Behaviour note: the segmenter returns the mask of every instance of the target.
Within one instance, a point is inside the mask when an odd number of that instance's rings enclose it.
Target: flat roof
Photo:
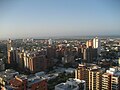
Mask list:
[[[72,90],[78,87],[74,85],[70,85],[65,83],[61,83],[56,86],[56,87],[67,90]]]
[[[45,80],[45,78],[41,77],[34,76],[29,78],[28,77],[27,83],[28,81],[28,86],[32,86],[31,85],[39,82]]]

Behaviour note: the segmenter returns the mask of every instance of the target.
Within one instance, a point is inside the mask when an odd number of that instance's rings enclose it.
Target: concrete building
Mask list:
[[[114,90],[120,90],[120,71],[118,69],[111,77],[111,89]]]
[[[18,55],[18,60],[19,58],[18,63],[18,67],[22,69],[24,69],[24,52],[19,52]]]
[[[61,83],[55,86],[55,90],[86,90],[86,84],[84,80],[74,79],[75,78],[70,78],[70,79],[65,82],[67,83]]]
[[[99,55],[100,53],[101,47],[101,43],[100,39],[97,38],[99,37],[95,37],[93,40],[93,48],[97,48],[98,52]]]
[[[52,39],[49,39],[48,42],[49,45],[52,45],[53,43]]]
[[[48,46],[47,48],[46,55],[48,59],[53,58],[55,58],[55,54],[56,48],[52,46]]]
[[[89,72],[86,66],[81,64],[80,63],[78,67],[75,71],[75,78],[81,80],[85,80],[86,82],[86,87],[88,90],[89,86]]]
[[[118,64],[120,67],[120,56],[118,60]]]
[[[120,90],[120,72],[119,75],[113,75],[111,78],[111,89],[114,90]]]
[[[27,90],[27,78],[23,76],[17,77],[16,75],[15,78],[11,79],[9,83],[10,83],[10,87],[14,90]]]
[[[9,39],[7,45],[7,47],[8,59],[7,63],[10,64],[11,64],[11,49],[13,45],[13,43],[11,39]]]
[[[34,76],[29,76],[27,82],[27,88],[28,86],[27,90],[47,90],[47,80],[43,78]]]
[[[101,90],[102,84],[102,77],[103,71],[101,70],[96,66],[93,67],[93,68],[89,70],[89,90]]]
[[[86,63],[91,63],[95,61],[96,61],[97,57],[97,49],[93,48],[94,47],[90,47],[88,48],[84,48],[83,51],[83,61],[84,59]]]
[[[107,73],[104,73],[102,76],[102,90],[111,90],[111,74]]]
[[[120,72],[117,67],[113,67],[115,68],[110,68],[110,69],[106,71],[107,72],[103,74],[102,77],[102,90],[120,90]]]
[[[11,69],[7,69],[4,71],[0,72],[0,84],[4,86],[10,83],[8,82],[13,78],[14,78],[15,75],[19,75],[19,73]]]
[[[90,64],[89,66],[89,64],[85,66],[86,65],[82,65],[80,64],[76,70],[75,73],[75,78],[79,79],[80,80],[85,80],[86,82],[86,90],[101,90],[102,84],[102,75],[104,72],[104,70],[94,64]]]
[[[64,57],[62,57],[62,62],[63,64],[70,63],[74,62],[75,60],[74,61],[74,56],[70,55],[64,55]]]
[[[37,55],[39,56],[33,55],[35,56],[30,57],[27,63],[28,63],[28,69],[33,73],[41,71],[43,71],[47,68],[47,64],[46,59],[44,55]]]
[[[88,40],[86,43],[86,48],[93,47],[93,41],[92,40]]]

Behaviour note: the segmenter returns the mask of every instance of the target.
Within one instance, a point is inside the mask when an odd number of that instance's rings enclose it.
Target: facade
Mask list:
[[[89,47],[93,47],[93,41],[92,40],[88,40],[86,43],[86,47],[89,48]]]
[[[27,64],[28,62],[28,69],[33,73],[41,71],[43,71],[47,68],[46,64],[47,65],[46,59],[44,55],[37,55],[39,56],[34,56],[29,58]]]
[[[110,69],[106,71],[107,72],[103,74],[102,77],[102,90],[120,90],[120,70],[119,72],[118,68],[114,67],[116,68],[110,68]]]
[[[53,43],[52,39],[49,39],[48,42],[49,45],[52,45]]]
[[[18,55],[18,60],[19,58],[18,63],[18,67],[22,69],[24,68],[24,52],[19,52]]]
[[[83,48],[83,61],[84,59],[86,63],[91,63],[95,61],[96,61],[97,57],[97,49],[93,48],[94,47],[91,47],[87,48]]]
[[[103,70],[99,67],[93,64],[92,66],[91,64],[86,66],[85,65],[81,65],[81,63],[76,70],[75,73],[75,78],[79,79],[80,80],[85,80],[86,82],[86,90],[101,90],[102,84],[102,75],[104,72],[104,70]]]
[[[90,70],[89,71],[89,90],[101,90],[102,82],[102,73],[104,73],[97,68],[95,68]]]
[[[102,90],[111,90],[111,74],[107,73],[104,73],[102,76]]]
[[[95,37],[93,40],[93,48],[97,48],[98,52],[96,53],[100,54],[101,44],[100,38],[99,40],[98,37]]]
[[[120,56],[118,60],[118,64],[120,67]]]
[[[75,71],[75,78],[81,80],[85,80],[86,82],[86,87],[88,90],[89,86],[89,72],[86,66],[81,64],[80,63],[78,67]]]
[[[12,44],[12,40],[9,39],[7,45],[7,47],[8,59],[7,63],[10,64],[11,64],[11,49],[13,45]]]
[[[56,51],[55,47],[51,46],[48,46],[47,48],[46,55],[48,59],[56,57],[55,56],[55,49]]]
[[[113,75],[111,78],[111,89],[114,90],[120,90],[120,74],[119,76],[117,75]]]

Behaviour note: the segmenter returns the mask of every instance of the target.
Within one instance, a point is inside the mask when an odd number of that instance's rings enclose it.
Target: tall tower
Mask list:
[[[93,47],[93,41],[92,40],[88,40],[86,43],[86,47],[89,48],[89,47]]]
[[[111,90],[111,74],[107,73],[104,73],[102,76],[102,90]]]
[[[85,80],[86,82],[86,87],[88,90],[89,86],[89,72],[86,66],[81,64],[80,63],[78,67],[75,71],[75,78],[79,79],[80,80]]]
[[[100,54],[101,44],[100,39],[97,38],[99,37],[95,37],[93,40],[93,48],[95,48],[99,51],[96,53]]]
[[[7,47],[8,59],[7,63],[10,64],[11,54],[12,42],[12,41],[13,40],[9,39],[7,45]]]
[[[52,39],[49,39],[48,42],[49,45],[52,45],[53,43]]]
[[[89,90],[101,90],[102,82],[102,75],[103,71],[98,68],[97,69],[95,65],[95,68],[90,69],[89,72]]]

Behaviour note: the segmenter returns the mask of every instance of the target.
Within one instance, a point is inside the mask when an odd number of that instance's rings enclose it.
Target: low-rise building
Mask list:
[[[75,78],[70,78],[70,79],[65,82],[67,83],[61,83],[55,86],[55,90],[86,90],[86,84],[84,80],[74,79]]]
[[[15,76],[15,78],[11,79],[9,83],[10,83],[10,87],[14,90],[27,90],[27,86],[26,88],[27,84],[27,77],[25,76]]]
[[[27,85],[27,90],[47,90],[47,80],[44,78],[34,76],[30,76],[29,78],[28,76]]]
[[[19,75],[19,72],[17,72],[14,70],[10,69],[6,69],[5,71],[0,72],[0,84],[4,86],[10,83],[8,82],[17,75]]]

